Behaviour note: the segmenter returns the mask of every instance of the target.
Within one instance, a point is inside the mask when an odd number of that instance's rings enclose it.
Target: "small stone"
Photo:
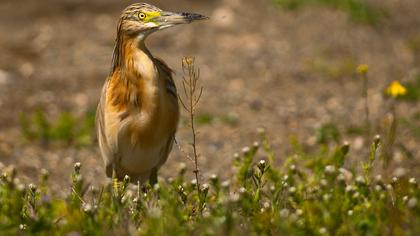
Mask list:
[[[363,148],[364,144],[364,138],[362,137],[356,137],[353,142],[352,148],[353,146],[354,150],[361,150]]]

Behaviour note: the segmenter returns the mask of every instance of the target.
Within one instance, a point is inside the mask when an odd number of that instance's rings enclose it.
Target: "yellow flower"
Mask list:
[[[369,66],[366,64],[360,64],[357,68],[357,72],[360,74],[364,75],[365,73],[366,75],[369,69]]]
[[[401,85],[399,81],[395,80],[391,82],[391,83],[386,90],[386,93],[391,96],[395,98],[402,95],[405,95],[407,92],[406,88],[402,85]]]

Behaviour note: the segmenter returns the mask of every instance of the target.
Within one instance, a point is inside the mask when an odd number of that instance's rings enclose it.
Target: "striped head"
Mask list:
[[[123,33],[127,35],[134,36],[146,36],[151,33],[162,29],[169,28],[176,25],[181,24],[191,23],[193,21],[208,19],[208,18],[202,15],[194,13],[176,13],[172,12],[164,11],[152,5],[145,3],[136,3],[129,6],[123,11],[121,15],[119,24],[118,33]]]

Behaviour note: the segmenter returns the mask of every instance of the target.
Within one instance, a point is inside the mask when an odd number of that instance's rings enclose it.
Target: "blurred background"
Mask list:
[[[182,56],[194,56],[201,71],[201,80],[204,92],[198,111],[200,163],[203,177],[215,173],[228,176],[234,153],[258,139],[257,128],[265,128],[280,162],[290,151],[294,143],[298,143],[306,150],[316,149],[321,145],[333,146],[347,141],[351,144],[350,163],[365,158],[371,136],[387,129],[387,113],[394,102],[398,120],[398,134],[390,154],[394,174],[404,174],[407,168],[417,170],[420,162],[420,19],[420,0],[187,0],[165,1],[147,1],[165,10],[195,12],[210,16],[209,21],[173,28],[151,35],[146,42],[152,54],[165,60],[175,71],[175,79],[178,86],[182,75],[181,62]],[[57,188],[67,183],[74,162],[81,161],[87,179],[101,182],[106,180],[94,133],[94,115],[102,86],[109,72],[118,18],[121,11],[135,1],[115,0],[1,0],[0,7],[0,161],[4,165],[14,165],[27,182],[34,178],[42,167],[50,170]],[[368,64],[368,97],[372,135],[365,134],[362,80],[355,70],[362,63]],[[170,159],[160,172],[165,176],[170,176],[180,163],[192,164],[175,145]],[[399,80],[407,89],[407,94],[393,101],[383,93],[392,80]],[[185,117],[180,124],[177,138],[181,146],[189,151],[190,133]]]

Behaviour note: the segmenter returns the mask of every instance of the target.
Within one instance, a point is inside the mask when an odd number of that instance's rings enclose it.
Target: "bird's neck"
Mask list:
[[[111,76],[112,91],[111,96],[115,98],[119,98],[117,103],[119,108],[118,110],[140,110],[151,115],[156,112],[156,109],[159,103],[158,88],[158,72],[154,62],[153,56],[149,52],[144,43],[144,38],[139,36],[135,37],[131,37],[126,35],[119,35],[116,41],[116,44],[114,52]]]
[[[147,48],[144,42],[145,38],[145,35],[130,36],[123,33],[118,33],[114,50],[113,58],[112,63],[112,69],[111,74],[117,70],[123,71],[129,73],[134,73],[141,77],[149,77],[154,74],[155,70],[154,61],[153,57]]]

